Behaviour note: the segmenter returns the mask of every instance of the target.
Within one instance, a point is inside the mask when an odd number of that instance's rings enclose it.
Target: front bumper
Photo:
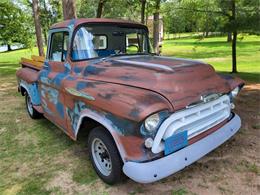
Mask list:
[[[200,140],[176,152],[162,158],[149,162],[142,163],[132,162],[126,162],[123,167],[123,171],[128,177],[137,182],[144,183],[148,183],[156,181],[166,177],[181,170],[187,166],[198,160],[222,144],[236,133],[239,129],[241,125],[241,121],[239,116],[235,114],[231,120],[219,129],[211,134]]]

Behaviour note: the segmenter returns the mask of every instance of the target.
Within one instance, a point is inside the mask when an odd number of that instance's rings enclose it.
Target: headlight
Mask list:
[[[153,131],[155,131],[160,123],[160,117],[158,113],[157,113],[155,114],[154,114],[150,116],[146,119],[144,124],[145,128],[149,133],[153,133]]]
[[[231,94],[233,98],[237,96],[239,92],[240,88],[238,87],[237,87],[231,91]]]

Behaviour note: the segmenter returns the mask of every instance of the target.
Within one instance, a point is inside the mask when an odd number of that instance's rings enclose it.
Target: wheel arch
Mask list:
[[[25,96],[26,93],[29,94],[29,90],[26,85],[25,86],[22,82],[20,85],[20,91],[22,96]]]
[[[82,114],[81,112],[75,133],[75,138],[77,139],[80,132],[85,131],[86,131],[85,126],[84,124],[87,122],[92,123],[92,128],[88,128],[87,131],[88,134],[94,127],[98,126],[102,126],[111,137],[115,144],[117,148],[122,161],[125,162],[125,153],[121,146],[120,142],[113,132],[115,132],[112,122],[107,119],[103,116],[93,111],[88,110],[84,110]]]

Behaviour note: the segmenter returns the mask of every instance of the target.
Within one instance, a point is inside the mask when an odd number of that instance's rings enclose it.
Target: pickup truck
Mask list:
[[[244,84],[243,80],[229,76],[216,73],[211,65],[198,61],[169,57],[164,57],[154,54],[149,41],[148,30],[145,25],[129,21],[110,19],[73,19],[54,24],[49,31],[47,53],[45,59],[35,56],[31,59],[22,59],[21,63],[22,67],[17,71],[18,90],[25,97],[26,107],[31,118],[35,119],[43,116],[59,127],[73,140],[77,140],[79,133],[84,132],[89,135],[86,141],[91,162],[96,172],[103,181],[109,184],[114,184],[123,180],[126,176],[137,182],[146,183],[157,181],[185,168],[222,144],[237,132],[241,125],[240,117],[232,111],[234,107],[234,99],[238,94]]]

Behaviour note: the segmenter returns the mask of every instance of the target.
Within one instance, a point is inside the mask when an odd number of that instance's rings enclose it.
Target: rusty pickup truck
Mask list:
[[[88,134],[87,142],[90,159],[96,172],[103,181],[109,184],[120,182],[126,176],[137,182],[146,183],[157,181],[185,168],[222,144],[237,132],[241,125],[240,117],[232,111],[234,107],[234,99],[238,94],[244,84],[243,80],[216,73],[212,66],[203,62],[185,59],[159,56],[153,53],[149,40],[147,27],[139,23],[121,20],[107,19],[74,19],[55,24],[50,28],[49,33],[47,52],[45,59],[35,57],[31,60],[21,60],[22,68],[17,71],[18,87],[19,92],[24,96],[28,113],[34,119],[43,116],[59,127],[73,140],[77,140],[79,133],[84,132]]]

